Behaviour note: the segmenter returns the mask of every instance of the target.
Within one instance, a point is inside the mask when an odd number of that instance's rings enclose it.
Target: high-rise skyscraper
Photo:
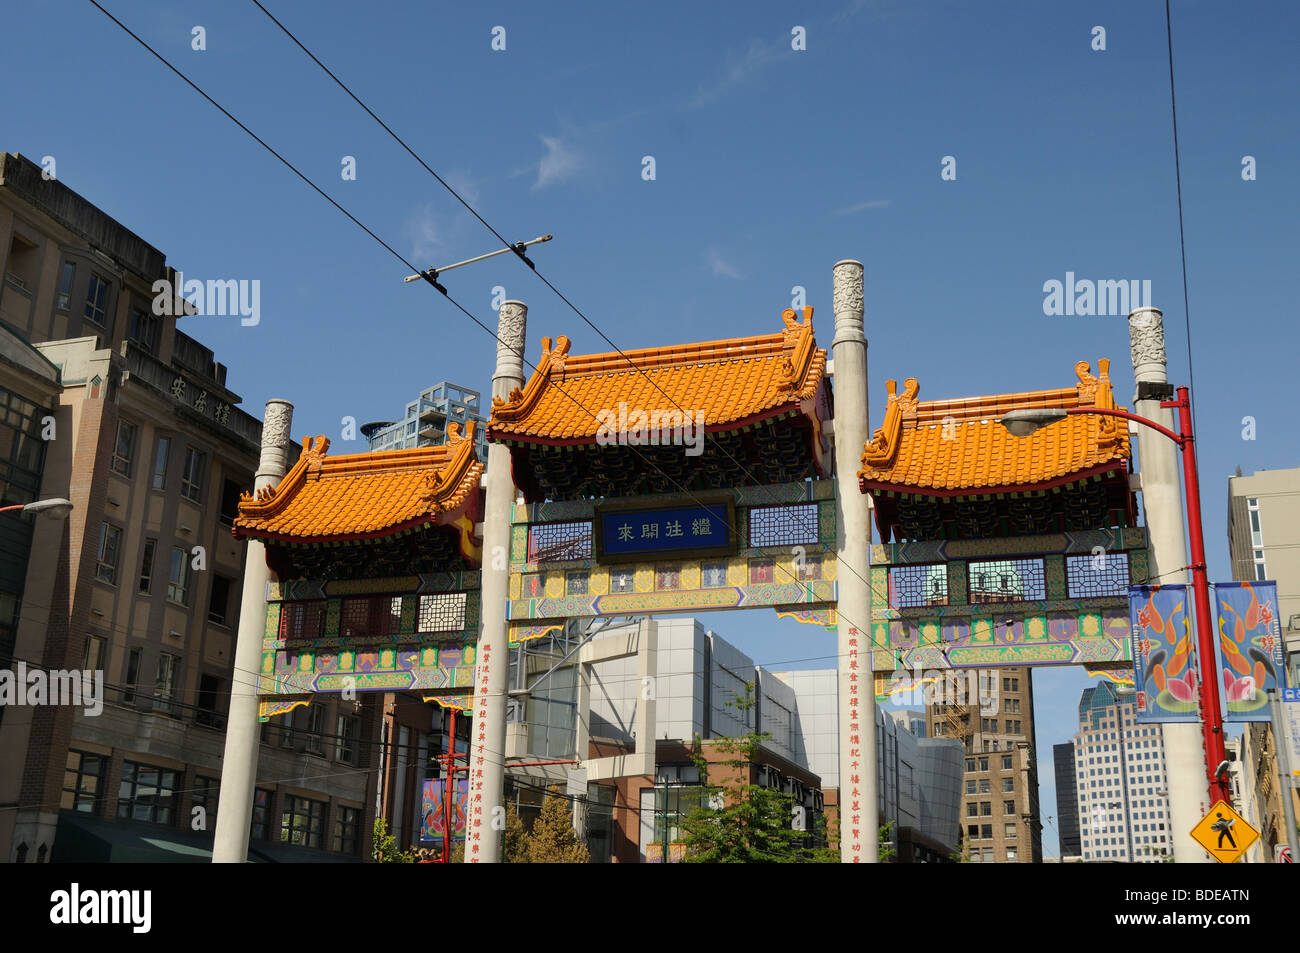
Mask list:
[[[1162,734],[1159,725],[1139,725],[1135,720],[1133,692],[1108,680],[1084,690],[1079,703],[1079,730],[1074,739],[1076,790],[1084,861],[1158,862],[1172,851],[1167,779]]]

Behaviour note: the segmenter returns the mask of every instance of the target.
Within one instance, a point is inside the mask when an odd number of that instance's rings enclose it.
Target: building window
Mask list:
[[[1017,825],[1013,823],[1006,823],[1004,826],[1004,839],[1015,839],[1017,836]]]
[[[305,749],[308,753],[320,756],[324,756],[324,750],[322,738],[325,732],[326,724],[326,713],[323,703],[310,706],[307,711],[307,732]]]
[[[141,664],[142,650],[138,648],[129,649],[125,678],[125,687],[123,691],[123,700],[128,703],[135,701],[135,689],[138,684]]]
[[[986,772],[989,770],[989,757],[979,757],[979,771]]]
[[[190,579],[190,560],[187,551],[179,547],[173,547],[169,577],[167,597],[170,601],[182,605],[188,605],[187,598]]]
[[[981,816],[992,816],[992,801],[982,801],[980,804],[980,812]]]
[[[286,640],[299,640],[320,638],[323,634],[326,600],[310,600],[306,601],[282,603],[278,638]]]
[[[1017,862],[1018,857],[1016,848],[1008,847],[1006,850],[1006,860],[1009,862]]]
[[[202,808],[203,812],[202,817],[204,824],[199,830],[215,830],[220,784],[219,779],[200,775],[195,777],[194,784],[191,795],[192,799],[191,808],[196,807]],[[194,816],[191,809],[191,825]]]
[[[280,838],[282,842],[304,847],[321,848],[326,803],[289,795],[285,799],[285,806],[282,816],[281,834]]]
[[[117,571],[121,542],[121,529],[106,522],[102,524],[97,561],[96,578],[111,585],[116,585]]]
[[[1004,814],[1015,814],[1015,804],[1014,800],[1004,800]]]
[[[170,437],[161,437],[157,439],[152,478],[152,488],[161,490],[165,489],[168,466],[168,457],[170,450]]]
[[[208,613],[209,621],[224,626],[228,626],[228,614],[230,598],[231,580],[222,575],[213,574]]]
[[[63,311],[68,311],[70,307],[71,296],[75,275],[76,265],[70,261],[64,261],[61,269],[58,290],[56,310]]]
[[[1002,789],[1004,793],[1014,792],[1014,778],[1008,777],[1002,779]]]
[[[267,789],[257,788],[254,795],[250,837],[255,841],[266,841],[268,834],[267,820],[272,791]]]
[[[117,818],[163,824],[170,824],[173,819],[177,773],[171,770],[126,760],[123,764],[123,775],[119,790]]]
[[[966,780],[966,794],[976,794],[976,780]]]
[[[354,715],[339,715],[337,722],[337,730],[338,740],[336,756],[336,760],[342,763],[357,766],[358,758],[360,727],[360,718]]]
[[[92,814],[98,814],[106,763],[106,759],[102,756],[69,749],[67,757],[61,805],[62,809]]]
[[[106,326],[106,313],[109,284],[103,277],[92,272],[89,284],[84,315],[86,319],[90,320],[101,326]]]
[[[967,803],[967,815],[970,817],[974,817],[978,816],[978,802],[972,801]]]
[[[124,420],[119,420],[117,427],[116,438],[111,465],[112,470],[124,476],[130,477],[137,433],[136,425]]]
[[[991,839],[993,835],[993,829],[991,824],[981,825],[981,835],[982,839]],[[986,861],[991,859],[987,853],[990,849],[985,847],[986,855]]]
[[[221,694],[222,679],[208,674],[201,674],[196,702],[197,713],[195,719],[197,724],[220,730],[224,728],[225,722],[224,716],[218,711],[218,700]]]
[[[194,502],[201,502],[206,460],[206,454],[187,446],[183,471],[181,488],[182,496]]]
[[[139,345],[145,350],[152,354],[157,350],[160,323],[159,318],[149,312],[139,308],[132,308],[128,328],[128,338]]]
[[[979,793],[991,793],[991,784],[990,779],[986,778],[979,779]]]
[[[181,657],[167,653],[160,653],[159,657],[154,694],[154,709],[174,713],[176,708],[175,697],[175,692]]]
[[[360,809],[352,807],[340,806],[337,814],[332,847],[335,852],[353,855],[359,854],[360,839],[359,835],[360,825]]]
[[[151,584],[154,567],[155,555],[157,543],[157,539],[146,539],[144,543],[142,561],[138,589],[140,593],[150,593]]]
[[[233,480],[224,479],[220,507],[220,520],[223,525],[232,526],[238,515],[238,507],[241,495],[243,491],[240,485]]]
[[[93,672],[101,669],[103,660],[106,641],[103,637],[93,636],[88,636],[83,657],[83,670]]]

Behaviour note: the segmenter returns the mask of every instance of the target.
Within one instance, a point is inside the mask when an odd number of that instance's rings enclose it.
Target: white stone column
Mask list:
[[[506,694],[509,665],[507,613],[511,519],[517,492],[512,473],[510,450],[505,444],[490,443],[488,450],[481,586],[481,629],[475,657],[474,722],[470,750],[470,797],[465,860],[469,863],[499,863],[504,819],[502,812],[506,748]],[[504,301],[499,310],[497,361],[491,396],[507,399],[511,390],[524,384],[523,365],[527,308],[522,302]]]
[[[266,590],[271,574],[266,562],[266,546],[260,539],[248,539],[232,680],[212,862],[217,863],[245,863],[247,856],[260,741],[259,704],[259,681],[266,624]],[[266,403],[258,470],[255,475],[254,491],[279,482],[286,473],[293,407],[287,400],[273,399]]]
[[[834,426],[837,517],[839,799],[841,860],[846,863],[875,863],[878,858],[878,798],[874,684],[871,655],[870,550],[870,514],[867,497],[859,491],[858,471],[868,432],[867,343],[864,332],[863,264],[847,259],[833,266],[833,300],[835,335],[832,346],[834,369]]]
[[[1149,546],[1151,579],[1160,584],[1189,584],[1188,573],[1178,570],[1189,563],[1185,533],[1183,484],[1179,468],[1179,450],[1172,440],[1148,428],[1138,424],[1136,437],[1139,453],[1140,481]],[[1169,829],[1176,862],[1209,863],[1211,858],[1187,835],[1209,809],[1204,744],[1201,726],[1195,723],[1162,724],[1169,797]],[[1168,383],[1162,312],[1154,307],[1141,307],[1128,315],[1132,361],[1136,382]],[[1177,433],[1173,409],[1161,409],[1159,400],[1137,400],[1135,395],[1134,412]]]

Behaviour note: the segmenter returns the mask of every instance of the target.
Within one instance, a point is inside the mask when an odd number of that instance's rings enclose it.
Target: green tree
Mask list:
[[[372,854],[372,861],[378,863],[415,863],[415,855],[397,849],[395,837],[389,833],[386,820],[381,816],[375,819],[373,829]]]
[[[691,812],[681,822],[682,837],[686,845],[688,863],[758,863],[831,862],[838,860],[838,849],[807,847],[807,841],[824,839],[824,823],[812,830],[796,830],[792,820],[797,814],[792,795],[748,781],[752,766],[760,761],[760,745],[771,737],[770,733],[753,730],[740,737],[715,739],[710,743],[727,757],[711,767],[729,767],[728,777],[720,783],[713,783],[701,740],[696,736],[694,759],[704,783],[700,789],[702,805]],[[744,696],[726,703],[741,713],[744,721],[755,707],[752,683],[746,683]]]
[[[527,837],[527,863],[590,863],[589,850],[579,841],[573,828],[573,820],[569,800],[561,795],[559,786],[549,788],[540,813]]]
[[[878,862],[883,863],[891,863],[897,860],[897,847],[892,841],[892,832],[895,822],[889,821],[879,827],[878,842]]]
[[[511,803],[505,806],[505,829],[503,835],[505,863],[528,863],[527,850],[528,840],[522,820]],[[451,863],[463,863],[465,859],[465,841],[454,842]]]

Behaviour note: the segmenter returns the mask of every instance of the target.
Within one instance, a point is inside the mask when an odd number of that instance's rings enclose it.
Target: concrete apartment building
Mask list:
[[[1168,799],[1168,782],[1161,726],[1136,723],[1132,691],[1107,680],[1082,692],[1079,704],[1079,730],[1074,739],[1076,785],[1083,861],[1159,862],[1173,850],[1173,838],[1183,834],[1172,830]]]
[[[963,847],[972,862],[1009,862],[1032,863],[1042,862],[1041,829],[1034,722],[1032,675],[1027,667],[977,670],[978,698],[967,698],[968,704],[944,704],[940,700],[926,707],[926,733],[935,738],[954,738],[962,742],[965,752],[965,770],[962,807]],[[968,677],[969,673],[956,672],[958,678]]]
[[[1300,685],[1300,468],[1258,471],[1254,474],[1229,477],[1228,536],[1232,573],[1235,580],[1274,580],[1278,589],[1277,615],[1286,643],[1290,685]],[[1245,797],[1261,829],[1259,860],[1273,863],[1277,846],[1285,841],[1284,790],[1280,782],[1276,744],[1269,723],[1248,723],[1244,729],[1241,752]],[[1300,817],[1300,791],[1290,790],[1296,814]]]
[[[8,458],[4,501],[66,496],[75,506],[65,523],[3,525],[0,573],[4,667],[23,663],[30,669],[103,671],[103,712],[65,705],[8,707],[0,713],[0,857],[9,861],[205,859],[214,824],[245,549],[231,537],[231,523],[241,491],[251,487],[261,436],[261,421],[242,410],[211,350],[177,328],[177,317],[155,314],[153,282],[174,277],[162,253],[21,156],[0,153],[0,345],[0,380],[16,435]],[[367,846],[374,787],[367,773],[379,706],[346,706],[296,714],[300,723],[265,727],[252,841],[254,858],[361,857]]]

